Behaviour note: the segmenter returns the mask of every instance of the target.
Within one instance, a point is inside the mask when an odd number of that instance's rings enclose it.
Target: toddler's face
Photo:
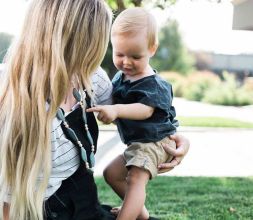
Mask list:
[[[137,76],[145,76],[149,63],[149,58],[153,55],[151,50],[148,47],[148,43],[146,35],[143,31],[136,34],[135,35],[126,33],[124,34],[117,34],[113,35],[111,40],[113,49],[113,62],[117,69],[123,71],[126,77],[130,79]]]

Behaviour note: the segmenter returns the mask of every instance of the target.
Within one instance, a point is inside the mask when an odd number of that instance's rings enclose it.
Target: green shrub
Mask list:
[[[182,97],[183,95],[183,89],[186,83],[186,77],[181,74],[180,74],[176,72],[161,72],[159,75],[168,82],[172,84],[173,89],[173,93],[175,97]]]
[[[246,86],[239,87],[235,78],[233,74],[223,73],[224,81],[217,87],[213,87],[206,91],[202,100],[202,101],[214,104],[224,105],[235,106],[240,106],[253,104],[253,90],[249,91],[250,89]]]
[[[243,87],[249,92],[253,93],[253,77],[246,77],[244,81],[244,83]]]
[[[253,104],[253,78],[249,77],[244,80],[244,83],[241,87],[236,80],[235,76],[226,72],[223,73],[223,81],[215,74],[211,72],[205,71],[201,72],[197,72],[187,76],[184,76],[178,73],[174,72],[161,72],[160,76],[172,84],[173,88],[174,96],[179,97],[183,97],[190,100],[198,101],[202,101],[214,104],[223,105],[236,106],[240,106]]]
[[[202,100],[202,101],[214,104],[232,106],[240,106],[253,104],[253,98],[252,94],[248,93],[245,89],[241,88],[240,89],[232,88],[226,85],[227,84],[222,84],[224,85],[214,88],[212,88],[207,91],[206,91],[205,95]]]
[[[203,98],[205,94],[205,92],[211,88],[219,86],[221,81],[220,80],[218,76],[211,72],[203,71],[204,72],[200,72],[194,73],[188,76],[187,81],[183,90],[183,97],[184,97],[190,100],[201,101]]]

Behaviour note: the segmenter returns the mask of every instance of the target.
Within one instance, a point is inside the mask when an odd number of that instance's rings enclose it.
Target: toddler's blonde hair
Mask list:
[[[111,35],[111,37],[115,36],[118,34],[124,34],[137,35],[140,31],[145,31],[147,35],[148,44],[148,48],[150,48],[154,46],[154,45],[158,45],[158,28],[157,23],[154,17],[150,12],[143,8],[139,7],[134,7],[136,8],[130,8],[123,11],[117,16],[112,26]]]

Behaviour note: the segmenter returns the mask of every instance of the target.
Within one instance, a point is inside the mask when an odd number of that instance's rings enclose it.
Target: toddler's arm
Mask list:
[[[143,120],[148,118],[151,117],[154,111],[154,108],[140,103],[135,103],[131,104],[121,104],[97,106],[90,108],[85,111],[90,112],[98,112],[98,114],[97,118],[104,123],[108,124],[112,122],[117,118],[135,120]]]

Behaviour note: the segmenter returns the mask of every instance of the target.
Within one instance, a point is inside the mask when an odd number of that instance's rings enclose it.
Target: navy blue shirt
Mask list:
[[[133,142],[143,142],[143,143],[159,141],[167,136],[175,133],[178,122],[175,118],[176,114],[175,109],[172,105],[173,94],[172,90],[172,86],[164,80],[157,74],[151,75],[135,81],[131,82],[128,80],[124,80],[124,75],[120,70],[114,77],[112,81],[113,85],[113,96],[114,104],[122,104],[141,103],[154,108],[154,112],[150,118],[143,120],[139,120],[117,119],[116,121],[119,132],[122,140],[125,144],[129,144]]]

